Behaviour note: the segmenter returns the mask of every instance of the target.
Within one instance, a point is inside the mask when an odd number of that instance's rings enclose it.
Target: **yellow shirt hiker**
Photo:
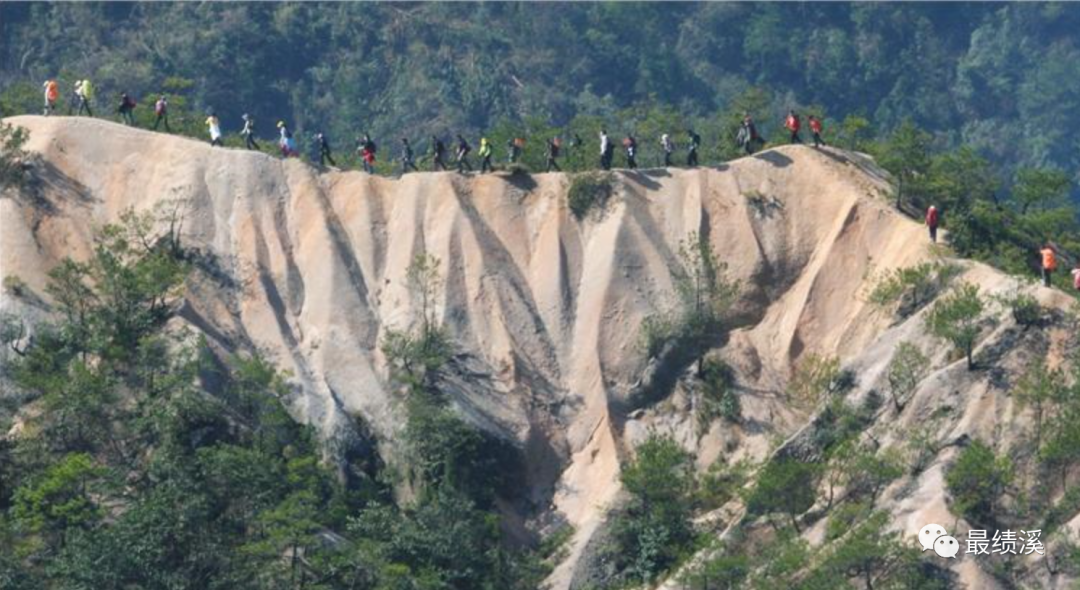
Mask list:
[[[211,146],[217,145],[218,146],[223,146],[222,137],[219,120],[215,114],[211,113],[206,121],[211,139]]]

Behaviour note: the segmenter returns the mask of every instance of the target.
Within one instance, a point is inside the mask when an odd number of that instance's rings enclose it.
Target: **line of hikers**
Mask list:
[[[89,79],[75,81],[68,114],[94,116],[91,105],[95,89]],[[750,115],[745,113],[735,138],[736,145],[748,155],[752,154],[764,144]],[[356,150],[365,172],[374,174],[378,146],[366,132],[356,140]],[[432,135],[426,158],[432,171],[448,170],[446,144],[438,136]],[[284,158],[300,156],[294,135],[284,120],[278,120],[278,149]],[[1044,286],[1049,287],[1057,265],[1056,251],[1049,242],[1039,250],[1041,275]],[[456,171],[462,173],[475,170],[468,158],[473,148],[461,134],[457,134],[453,156]],[[599,131],[599,166],[606,171],[613,167],[615,147],[605,128]],[[328,137],[320,130],[313,137],[320,166],[337,166]],[[692,129],[686,129],[686,154],[685,166],[698,167],[702,137]],[[561,155],[562,139],[557,136],[545,139],[546,171],[561,171],[558,161]],[[135,126],[134,113],[137,103],[130,95],[121,92],[116,110],[124,124]],[[399,160],[402,174],[419,170],[411,142],[402,137]],[[59,99],[59,86],[56,80],[50,79],[44,83],[44,116],[55,113]],[[800,134],[802,127],[801,117],[790,109],[783,123],[791,144],[803,144]],[[480,173],[494,172],[492,144],[487,137],[481,137],[477,154],[480,158]],[[168,116],[169,106],[167,96],[161,95],[154,105],[155,120],[152,129],[156,131],[162,123],[166,131],[171,132]],[[243,126],[239,134],[244,138],[246,149],[261,150],[255,138],[255,120],[246,112],[242,116]],[[638,168],[638,142],[632,133],[622,139],[626,168]],[[526,144],[526,138],[513,137],[506,141],[507,164],[514,165],[520,161]],[[658,138],[665,168],[675,166],[673,155],[678,148],[670,134],[664,133]],[[212,110],[205,121],[212,146],[224,146],[220,120]],[[936,243],[941,214],[935,205],[929,205],[924,217],[931,242]],[[808,115],[808,123],[815,148],[827,145],[822,137],[823,123],[816,115]],[[1074,287],[1080,291],[1080,260],[1071,272]],[[584,147],[584,140],[575,132],[569,147],[575,150]]]
[[[1053,273],[1057,270],[1058,263],[1056,248],[1048,241],[1038,250],[1040,274],[1044,287],[1050,287]],[[924,222],[928,229],[931,242],[936,244],[938,231],[941,220],[941,215],[936,205],[930,205],[925,213]],[[1080,260],[1078,260],[1071,271],[1072,280],[1074,289],[1080,291]]]
[[[736,145],[746,154],[752,154],[765,145],[751,116],[745,113],[736,136]],[[94,88],[89,79],[76,81],[68,114],[93,115],[91,104],[94,96]],[[374,174],[377,146],[367,133],[357,140],[356,151],[366,172]],[[454,167],[459,172],[474,171],[469,156],[473,148],[462,135],[457,134],[453,156]],[[439,137],[432,136],[428,152],[424,158],[430,162],[431,170],[447,170],[447,146]],[[300,155],[296,140],[284,120],[277,122],[279,151],[283,157],[296,157]],[[545,139],[545,171],[562,171],[559,162],[563,148],[562,138],[556,136]],[[608,171],[614,166],[615,145],[604,128],[599,134],[599,166]],[[321,166],[336,166],[329,140],[325,132],[319,131],[312,138]],[[698,166],[702,137],[692,129],[686,129],[686,167]],[[163,125],[166,132],[172,132],[169,120],[169,103],[166,95],[161,95],[153,106],[155,117],[152,129],[156,131]],[[126,93],[121,93],[115,111],[125,124],[134,126],[135,99]],[[631,133],[622,139],[626,168],[638,168],[639,147],[637,138]],[[418,170],[413,148],[407,138],[402,138],[399,160],[402,174]],[[523,137],[513,137],[506,142],[507,164],[514,165],[521,160],[527,142]],[[495,170],[492,160],[494,149],[488,138],[482,137],[479,144],[480,172],[484,173]],[[670,134],[664,132],[658,140],[665,167],[675,166],[673,157],[678,147]],[[211,110],[205,122],[212,146],[224,146],[220,119]],[[45,81],[45,115],[54,114],[59,98],[59,85],[55,79]],[[255,121],[246,113],[242,116],[243,126],[240,132],[247,149],[260,150],[255,137]],[[784,120],[784,127],[790,134],[790,143],[801,143],[801,117],[792,109]],[[826,144],[822,138],[823,124],[817,116],[809,115],[808,120],[815,148]],[[569,146],[571,150],[581,149],[586,142],[575,132]]]

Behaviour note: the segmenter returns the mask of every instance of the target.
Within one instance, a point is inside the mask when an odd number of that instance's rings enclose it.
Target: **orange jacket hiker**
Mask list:
[[[1054,251],[1051,247],[1047,246],[1040,250],[1042,258],[1042,265],[1043,269],[1052,271],[1056,270],[1057,263],[1056,260],[1056,255]]]

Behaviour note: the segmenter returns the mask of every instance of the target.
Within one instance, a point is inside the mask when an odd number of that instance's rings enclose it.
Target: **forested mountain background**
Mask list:
[[[880,137],[907,119],[932,132],[940,149],[966,143],[1009,170],[1025,165],[1075,170],[1080,154],[1071,128],[1080,103],[1080,52],[1074,32],[1080,27],[1080,5],[1031,3],[819,3],[441,3],[437,4],[297,3],[76,3],[36,4],[0,3],[0,84],[5,112],[40,109],[40,83],[49,77],[94,79],[103,102],[121,91],[131,92],[147,106],[161,90],[184,98],[199,112],[215,109],[227,127],[238,127],[240,113],[252,112],[268,135],[276,118],[285,118],[302,132],[319,127],[342,139],[367,131],[379,138],[482,131],[502,122],[538,117],[553,125],[564,125],[580,115],[633,127],[622,110],[668,104],[690,120],[714,118],[728,110],[751,88],[763,89],[773,126],[788,107],[815,107],[836,123],[848,114],[862,114]]]

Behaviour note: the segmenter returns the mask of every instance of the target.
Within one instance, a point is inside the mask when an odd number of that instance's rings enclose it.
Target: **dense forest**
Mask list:
[[[403,135],[420,141],[434,133],[481,132],[504,122],[522,123],[532,117],[559,127],[583,116],[606,122],[615,134],[640,130],[634,110],[662,103],[689,120],[706,121],[733,109],[752,87],[760,90],[764,126],[776,125],[788,107],[818,109],[835,124],[851,113],[863,116],[877,135],[888,133],[906,119],[931,132],[940,148],[967,144],[1006,168],[1050,165],[1073,171],[1080,160],[1069,126],[1080,103],[1080,51],[1073,32],[1080,26],[1080,8],[1069,4],[903,3],[684,3],[285,4],[205,3],[22,4],[0,4],[0,88],[4,112],[38,112],[43,80],[93,78],[101,101],[110,103],[122,90],[132,93],[147,110],[160,91],[184,100],[196,112],[217,111],[228,132],[238,130],[242,112],[254,114],[264,135],[272,135],[275,119],[286,119],[300,132],[327,131],[341,143],[367,131],[386,142]]]

